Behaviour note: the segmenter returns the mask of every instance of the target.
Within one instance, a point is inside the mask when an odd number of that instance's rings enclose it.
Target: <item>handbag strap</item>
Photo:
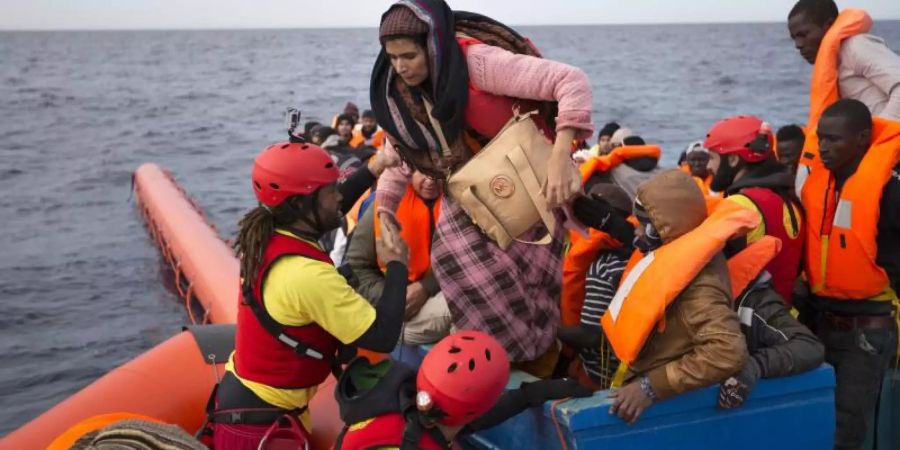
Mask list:
[[[556,221],[552,213],[548,210],[546,200],[542,192],[541,186],[527,157],[524,153],[521,147],[517,146],[505,156],[511,162],[541,218],[551,235],[555,230]]]
[[[450,146],[443,132],[443,130],[439,121],[433,117],[432,113],[433,107],[429,100],[428,100],[423,97],[423,100],[429,120],[434,130],[438,137],[442,150],[443,157],[449,160],[452,156]]]

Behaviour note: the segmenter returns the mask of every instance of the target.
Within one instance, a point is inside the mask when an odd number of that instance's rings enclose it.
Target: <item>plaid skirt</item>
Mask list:
[[[559,301],[561,291],[563,239],[565,231],[559,226],[550,245],[535,245],[516,241],[506,251],[502,250],[476,226],[458,204],[448,196],[444,196],[432,250],[432,268],[446,298],[455,328],[461,330],[477,330],[492,334],[507,351],[511,360],[515,362],[535,360],[546,352],[555,341],[560,318]],[[540,224],[519,239],[526,241],[539,240],[546,232],[546,228]]]

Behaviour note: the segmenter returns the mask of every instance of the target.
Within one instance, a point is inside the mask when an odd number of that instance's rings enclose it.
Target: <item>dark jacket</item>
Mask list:
[[[795,319],[790,313],[781,297],[772,289],[768,274],[764,274],[762,278],[750,287],[735,300],[734,307],[741,322],[741,328],[745,336],[750,356],[758,363],[761,378],[773,378],[798,374],[818,367],[824,360],[824,347],[810,330]]]

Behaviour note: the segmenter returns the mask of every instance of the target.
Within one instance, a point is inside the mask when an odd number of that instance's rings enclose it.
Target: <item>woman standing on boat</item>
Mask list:
[[[383,47],[373,70],[370,97],[377,119],[389,138],[385,151],[399,154],[409,167],[388,169],[379,181],[378,200],[382,217],[391,215],[403,194],[412,168],[441,179],[461,167],[512,118],[512,104],[540,105],[541,117],[535,120],[549,137],[555,137],[552,155],[547,162],[548,177],[544,192],[551,208],[563,207],[575,196],[570,146],[573,139],[584,139],[591,135],[592,92],[586,74],[573,67],[541,58],[531,43],[500,23],[472,13],[453,12],[443,0],[402,0],[392,6],[382,17],[379,36]],[[556,358],[555,337],[559,319],[559,298],[561,283],[562,228],[558,226],[551,245],[531,245],[515,241],[505,251],[484,235],[460,207],[457,199],[449,197],[443,204],[432,254],[432,266],[447,298],[456,329],[485,331],[495,337],[509,353],[511,361],[529,364],[520,367],[542,377],[549,375]],[[434,106],[431,116],[439,122],[452,156],[441,156],[440,140],[426,112],[424,98]],[[537,227],[521,238],[539,238],[544,229]]]
[[[389,157],[380,155],[371,159],[367,170],[360,170],[338,185],[339,171],[330,155],[317,146],[301,142],[286,142],[270,146],[255,159],[252,175],[253,190],[260,204],[241,220],[239,234],[235,245],[240,261],[242,280],[235,347],[217,392],[215,409],[210,415],[213,443],[216,450],[238,450],[264,448],[259,443],[264,439],[286,439],[301,449],[308,438],[309,420],[307,405],[317,388],[338,364],[336,356],[341,345],[352,345],[380,352],[389,352],[398,340],[404,312],[407,281],[407,249],[392,222],[385,223],[382,238],[376,242],[379,259],[387,263],[384,293],[375,308],[350,287],[317,243],[323,234],[339,227],[342,217],[384,169]]]

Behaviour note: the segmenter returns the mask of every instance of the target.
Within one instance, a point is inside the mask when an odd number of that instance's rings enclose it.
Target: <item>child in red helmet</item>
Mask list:
[[[591,391],[578,385],[574,380],[548,380],[524,384],[518,389],[504,392],[509,376],[509,359],[503,347],[491,336],[478,331],[461,331],[448,336],[436,344],[423,360],[418,372],[403,363],[387,360],[371,366],[366,359],[358,358],[352,362],[339,380],[336,393],[342,420],[347,424],[335,443],[334,450],[359,450],[373,448],[385,448],[438,450],[453,448],[456,436],[492,427],[531,407],[536,407],[548,400],[570,397],[588,397]]]
[[[339,226],[342,217],[390,162],[383,155],[371,159],[367,170],[360,170],[339,185],[339,169],[330,155],[315,145],[293,139],[267,148],[255,160],[252,173],[252,187],[259,205],[242,218],[235,246],[240,261],[241,277],[235,348],[226,366],[226,372],[218,387],[208,419],[212,443],[217,450],[236,450],[268,448],[260,442],[273,439],[287,440],[296,448],[303,448],[308,438],[309,422],[307,406],[317,387],[333,371],[339,368],[338,351],[342,346],[357,346],[380,352],[390,351],[399,338],[404,311],[407,281],[407,250],[394,223],[385,222],[381,240],[376,243],[378,255],[387,265],[384,293],[377,307],[372,306],[349,286],[317,242],[322,235]]]

